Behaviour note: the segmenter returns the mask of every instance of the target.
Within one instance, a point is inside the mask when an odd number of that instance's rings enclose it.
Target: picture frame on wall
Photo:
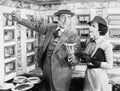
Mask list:
[[[120,57],[113,57],[113,66],[115,66],[118,67],[116,66],[120,67]]]
[[[35,55],[29,55],[31,56],[27,56],[27,66],[30,66],[34,64],[35,62]]]
[[[10,13],[3,13],[3,25],[6,26],[14,26],[15,24],[15,22],[14,22],[12,17]]]
[[[26,45],[27,53],[33,52],[35,48],[35,42],[28,42]]]
[[[7,63],[5,63],[5,74],[8,74],[16,71],[16,62],[17,61],[13,60]]]
[[[7,58],[14,57],[15,55],[15,45],[11,45],[9,46],[5,46],[4,49],[4,57]]]
[[[120,38],[120,28],[109,28],[109,34],[110,38]]]
[[[86,24],[87,24],[88,21],[89,23],[90,19],[90,14],[77,14],[76,17],[76,21],[77,25]]]
[[[108,14],[107,18],[108,24],[109,25],[120,25],[120,14]]]
[[[89,28],[79,28],[75,29],[77,30],[79,36],[84,37],[89,37]]]
[[[53,15],[49,15],[47,21],[48,25],[50,23],[58,23],[58,17]]]
[[[4,41],[6,42],[15,40],[15,38],[14,29],[7,29],[9,30],[4,30]]]
[[[27,28],[26,31],[26,33],[27,39],[32,38],[34,38],[34,31],[31,31],[31,30]]]
[[[116,53],[120,53],[120,44],[114,43],[112,43],[113,47],[113,52]]]

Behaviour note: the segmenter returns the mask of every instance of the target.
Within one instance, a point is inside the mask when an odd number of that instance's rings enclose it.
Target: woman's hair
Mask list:
[[[106,34],[108,30],[108,26],[104,25],[100,23],[98,23],[99,30],[98,30],[100,33],[100,35],[105,35]]]

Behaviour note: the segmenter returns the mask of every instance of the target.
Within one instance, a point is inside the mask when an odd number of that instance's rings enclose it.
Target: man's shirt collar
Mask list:
[[[55,29],[58,30],[60,29],[60,31],[64,32],[65,29],[64,28],[60,28],[59,26]]]

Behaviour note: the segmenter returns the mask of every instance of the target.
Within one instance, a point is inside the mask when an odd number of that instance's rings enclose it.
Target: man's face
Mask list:
[[[61,28],[66,28],[70,26],[71,24],[71,15],[67,14],[61,14],[58,19],[58,23]]]

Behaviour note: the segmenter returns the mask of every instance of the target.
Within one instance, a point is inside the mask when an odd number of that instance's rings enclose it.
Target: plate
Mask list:
[[[18,84],[12,88],[12,91],[25,91],[32,88],[34,85],[35,84],[29,83],[21,83],[23,84]]]
[[[40,82],[41,81],[39,77],[30,77],[29,76],[28,81],[34,84],[36,84]]]
[[[18,83],[23,83],[27,81],[27,77],[23,76],[18,76],[14,78],[13,81],[13,82]]]
[[[0,90],[7,90],[12,88],[13,86],[13,84],[11,83],[4,83],[0,84]]]
[[[74,46],[78,43],[62,43],[66,46]]]

